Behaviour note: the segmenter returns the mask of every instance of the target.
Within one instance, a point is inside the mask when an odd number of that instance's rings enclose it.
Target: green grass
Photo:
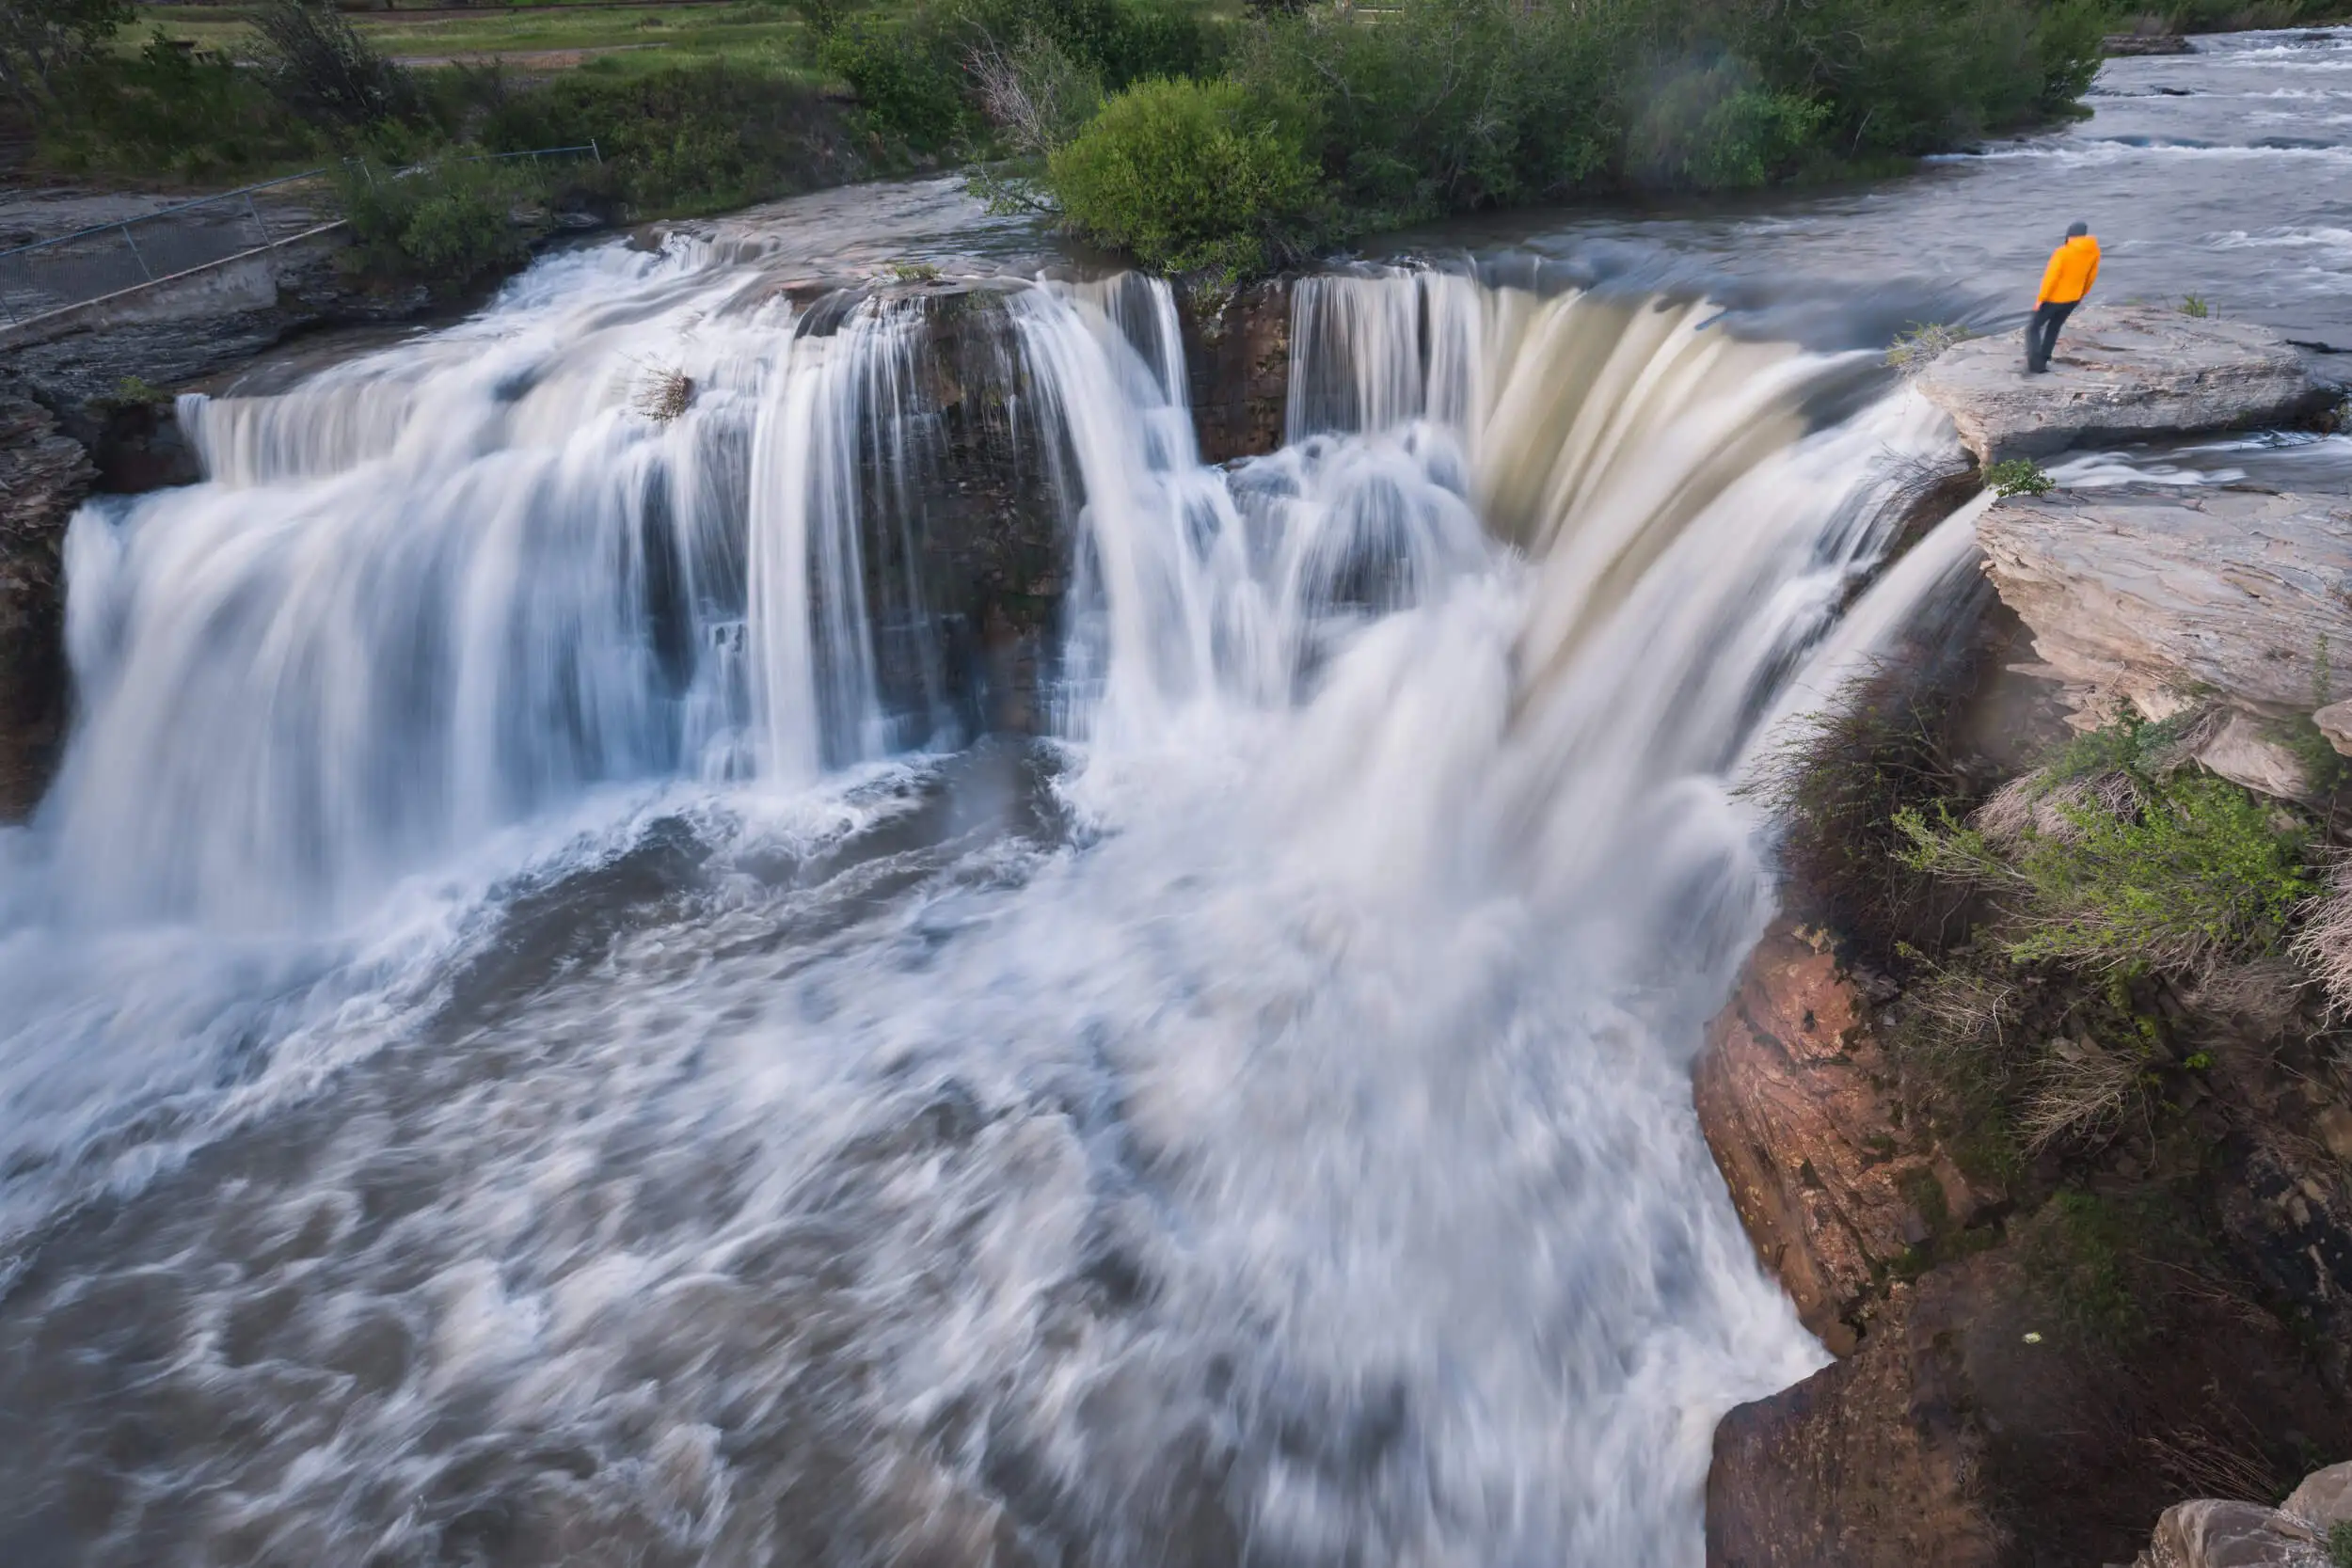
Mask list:
[[[799,56],[803,25],[779,5],[723,2],[710,4],[655,8],[543,3],[520,12],[487,10],[466,16],[438,15],[403,21],[397,12],[351,12],[354,28],[387,55],[404,60],[478,59],[489,55],[604,50],[643,57],[631,65],[640,70],[727,57],[781,61]],[[118,37],[119,47],[135,51],[155,30],[203,49],[243,54],[253,35],[245,14],[234,7],[140,7],[136,23]]]

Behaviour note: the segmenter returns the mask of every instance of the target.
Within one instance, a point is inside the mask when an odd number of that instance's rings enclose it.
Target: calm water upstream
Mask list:
[[[1688,1064],[1772,902],[1734,782],[1772,724],[1965,595],[1972,507],[1882,573],[1906,481],[1957,452],[1947,428],[1864,353],[1907,319],[2001,321],[2070,217],[2106,239],[2108,295],[2192,293],[2312,340],[2352,343],[2352,36],[2207,40],[2198,55],[2112,64],[2084,125],[1875,187],[1714,211],[1518,215],[1407,241],[1475,264],[1329,276],[1299,289],[1290,446],[1224,472],[1197,461],[1170,297],[1145,279],[1002,284],[979,377],[1056,496],[1067,572],[1046,738],[968,743],[908,635],[927,612],[872,563],[919,543],[943,451],[919,299],[799,306],[771,286],[818,257],[1009,268],[1040,242],[933,184],[799,202],[649,255],[616,245],[546,260],[464,325],[183,408],[210,481],[84,511],[68,544],[80,721],[61,780],[32,826],[0,832],[0,1563],[44,1564],[1695,1564],[1709,1433],[1723,1409],[1802,1377],[1822,1358],[1753,1260],[1689,1110]],[[2259,465],[2343,483],[2343,442],[2252,439],[2085,461],[2196,481]],[[691,405],[665,423],[642,411],[649,363],[691,376]]]

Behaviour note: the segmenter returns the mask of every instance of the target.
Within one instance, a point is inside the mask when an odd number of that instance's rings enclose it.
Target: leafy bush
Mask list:
[[[127,0],[10,0],[0,8],[0,88],[22,108],[40,116],[52,112],[63,87],[85,68],[100,59],[108,42],[135,14]]]
[[[926,15],[903,21],[856,17],[834,28],[823,40],[820,58],[826,70],[849,84],[870,128],[919,150],[944,150],[968,127],[970,116],[963,99],[964,83],[956,44]]]
[[[2352,1521],[2341,1521],[2330,1527],[2326,1542],[2328,1560],[2331,1568],[2352,1568]]]
[[[398,172],[361,161],[341,166],[337,179],[359,268],[373,275],[418,279],[452,293],[489,274],[519,263],[545,230],[543,182],[526,164],[474,159]]]
[[[1254,99],[1309,132],[1313,153],[1359,228],[1403,223],[1455,211],[1561,197],[1605,182],[1620,159],[1641,29],[1630,5],[1518,4],[1517,0],[1415,0],[1372,25],[1328,8],[1271,19],[1246,38],[1232,71]]]
[[[984,114],[1017,157],[1040,158],[1073,140],[1101,108],[1104,95],[1100,74],[1077,62],[1049,39],[1032,35],[1008,49],[992,38],[983,38],[966,53],[964,63]]]
[[[2144,1243],[2134,1215],[2118,1203],[2080,1190],[2061,1190],[2022,1227],[2024,1258],[2030,1275],[2078,1332],[2114,1345],[2133,1345],[2148,1327],[2129,1262]]]
[[[1986,483],[1999,497],[2006,498],[2022,494],[2035,496],[2046,494],[2055,488],[2055,482],[2030,458],[2012,458],[1992,465],[1985,473]]]
[[[1654,87],[1629,134],[1626,160],[1629,176],[1643,182],[1708,189],[1756,186],[1794,167],[1828,118],[1828,108],[1796,94],[1772,91],[1754,86],[1745,68],[1735,63],[1720,63],[1706,70],[1669,76]]]
[[[1766,757],[1744,792],[1771,811],[1777,831],[1775,862],[1799,909],[1844,934],[1874,963],[1889,962],[1897,945],[1935,945],[1960,902],[1901,855],[1909,841],[1896,824],[1900,813],[1967,798],[1972,787],[1955,759],[1948,734],[1956,720],[1955,680],[1933,681],[1916,668],[1896,664],[1851,682],[1824,709],[1800,720]]]
[[[1204,8],[1150,0],[975,0],[962,13],[963,24],[1008,51],[1041,40],[1097,79],[1105,90],[1116,91],[1150,78],[1209,77],[1221,64],[1224,40]]]
[[[2203,296],[2191,293],[2183,296],[2179,305],[2180,313],[2185,316],[2198,319],[2209,318],[2211,311],[2210,304]]]
[[[1084,134],[1051,155],[1048,176],[1069,223],[1095,241],[1127,249],[1153,269],[1247,271],[1304,246],[1323,204],[1320,182],[1295,134],[1259,110],[1240,84],[1229,81],[1205,84],[1182,79],[1145,81],[1112,98]]]

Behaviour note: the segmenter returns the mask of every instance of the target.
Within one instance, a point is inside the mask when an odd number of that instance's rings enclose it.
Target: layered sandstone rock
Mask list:
[[[1983,463],[2045,455],[2072,448],[2292,422],[2326,408],[2340,395],[2314,377],[2296,350],[2274,331],[2249,324],[2190,317],[2160,305],[2087,305],[2071,317],[2048,374],[2025,373],[2021,338],[2010,334],[1963,342],[1941,356],[1916,377],[1917,389],[1951,416],[1963,442]]]
[[[2312,1474],[2276,1509],[2239,1500],[2198,1499],[2175,1505],[2163,1513],[2150,1544],[2137,1560],[2137,1568],[2330,1568],[2339,1560],[2330,1553],[2330,1534],[2338,1526],[2352,1526],[2352,1463],[2343,1463]]]
[[[2201,732],[2199,757],[2215,770],[2268,794],[2296,797],[2312,787],[2312,758],[2296,731],[2307,718],[2342,748],[2352,741],[2341,699],[2352,687],[2352,511],[2343,498],[2241,488],[2189,488],[2138,485],[2006,499],[1986,511],[1978,527],[1987,573],[2001,597],[2028,625],[2043,673],[2063,683],[2070,703],[2088,724],[2107,721],[2125,704],[2148,718],[2166,719],[2193,706],[2211,707],[2216,719]]]
[[[2152,1521],[2201,1473],[2291,1475],[2285,1452],[2352,1452],[2352,1415],[2341,1394],[2352,1376],[2352,1121],[2308,1062],[2226,1047],[2190,1097],[2197,1164],[2158,1174],[2122,1151],[2095,1170],[2019,1172],[2011,1191],[1973,1195],[1932,1139],[1879,1037],[1880,1004],[1819,933],[1782,924],[1761,942],[1709,1038],[1692,1090],[1702,1126],[1761,1257],[1840,1359],[1792,1388],[1733,1410],[1718,1427],[1707,1501],[1708,1568],[1979,1568],[2124,1562],[2142,1549]],[[2185,1266],[2151,1261],[2130,1275],[2124,1325],[2087,1317],[2076,1235],[2053,1192],[2088,1184],[2115,1215],[2155,1204],[2166,1227],[2194,1227]],[[2215,1568],[2237,1559],[2209,1555],[2147,1563],[2146,1568]],[[2230,1520],[2217,1514],[2197,1528],[2218,1544]]]

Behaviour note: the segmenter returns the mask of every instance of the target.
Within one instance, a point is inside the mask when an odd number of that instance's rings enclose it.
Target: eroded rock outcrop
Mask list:
[[[1932,1275],[1919,1285],[1896,1284],[1868,1339],[1849,1355],[1780,1394],[1734,1409],[1717,1428],[1707,1500],[1707,1561],[1714,1568],[1987,1568],[2002,1560],[2003,1535],[1983,1497],[1984,1433],[1972,1418],[1969,1380],[1961,1347],[1974,1294],[1952,1277]]]
[[[2328,408],[2340,394],[2315,378],[2298,353],[2276,332],[2249,324],[2190,317],[2165,307],[2089,305],[2072,316],[2048,374],[2026,374],[2020,338],[2011,334],[1965,341],[1944,353],[1915,382],[1921,393],[1950,415],[1965,445],[1985,464],[2058,452],[2071,448],[2291,422]]]
[[[2272,795],[2299,796],[2312,786],[2307,718],[2343,750],[2352,739],[2341,700],[2352,687],[2352,511],[2344,498],[2278,493],[2256,488],[2184,488],[2137,485],[2007,499],[1986,511],[1978,527],[1987,573],[2000,596],[2030,627],[2042,673],[2060,682],[2083,723],[2107,722],[2125,705],[2151,719],[2166,719],[2196,706],[2214,710],[2198,739],[2200,758],[2217,772]]]
[[[2020,1568],[2129,1561],[2158,1514],[2204,1475],[2289,1479],[2300,1455],[2352,1452],[2352,1369],[2338,1342],[2352,1344],[2352,1169],[2328,1138],[2347,1114],[2312,1052],[2210,1035],[2214,1058],[2149,1143],[2030,1162],[1981,1194],[1970,1191],[1915,1098],[1917,1064],[1880,1037],[1915,999],[1841,965],[1825,934],[1784,922],[1759,944],[1697,1070],[1693,1093],[1703,1127],[1761,1256],[1841,1359],[1791,1388],[1731,1411],[1718,1429],[1707,1502],[1710,1568]],[[2085,1239],[2084,1223],[2148,1226],[2178,1241]]]
[[[1820,934],[1783,922],[1759,942],[1732,1002],[1716,1019],[1693,1085],[1701,1125],[1759,1256],[1788,1290],[1805,1325],[1836,1354],[1852,1352],[1878,1286],[1903,1255],[1930,1241],[1934,1225],[1953,1213],[1971,1214],[1979,1202],[1955,1168],[1904,1136],[1891,1100],[1888,1065],[1869,1025],[1867,998]]]

